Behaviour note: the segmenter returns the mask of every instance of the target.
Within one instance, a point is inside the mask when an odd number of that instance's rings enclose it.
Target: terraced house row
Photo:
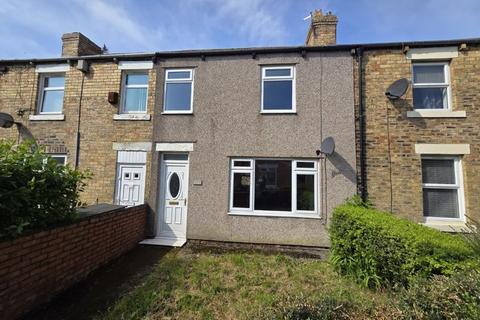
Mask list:
[[[480,39],[416,42],[336,45],[337,16],[314,11],[305,46],[155,52],[136,54],[109,54],[79,32],[63,35],[62,57],[46,59],[0,60],[0,112],[10,113],[21,126],[0,130],[0,138],[21,139],[32,136],[60,163],[91,170],[94,175],[83,197],[84,202],[132,205],[147,202],[150,208],[150,238],[147,243],[180,246],[188,239],[201,240],[329,247],[326,227],[333,208],[354,194],[361,194],[379,208],[446,231],[459,231],[468,217],[478,218],[480,171],[479,147],[480,101]]]

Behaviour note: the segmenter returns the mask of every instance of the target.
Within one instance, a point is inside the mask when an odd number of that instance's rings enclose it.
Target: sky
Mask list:
[[[61,53],[61,34],[71,32],[81,32],[101,46],[106,45],[110,52],[149,52],[188,49],[269,46],[292,46],[304,44],[309,21],[304,19],[314,8],[332,12],[338,17],[337,44],[451,39],[480,37],[480,0],[285,0],[0,0],[0,59],[58,57]]]

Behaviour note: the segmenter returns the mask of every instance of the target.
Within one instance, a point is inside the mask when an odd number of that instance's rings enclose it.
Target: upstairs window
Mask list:
[[[423,195],[423,213],[427,221],[433,219],[463,219],[462,211],[463,195],[463,187],[461,177],[460,160],[456,157],[429,157],[427,158],[422,158],[422,173]]]
[[[279,66],[275,67],[262,67],[262,80],[261,113],[291,113],[295,112],[295,68],[292,66]]]
[[[65,74],[44,74],[40,76],[40,86],[39,107],[38,114],[62,114],[63,110],[64,91],[65,79]]]
[[[148,82],[148,72],[125,72],[123,80],[123,92],[121,106],[122,104],[121,113],[147,113]]]
[[[166,70],[166,74],[164,98],[164,113],[192,113],[193,97],[193,69],[174,69],[170,70]]]
[[[443,63],[415,63],[413,66],[413,101],[414,109],[427,109],[442,110],[451,109],[449,69],[449,64],[445,62]]]

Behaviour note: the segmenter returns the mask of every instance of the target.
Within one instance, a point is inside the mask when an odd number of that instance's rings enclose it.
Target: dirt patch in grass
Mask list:
[[[393,310],[390,306],[390,297],[385,293],[371,291],[360,287],[347,279],[339,277],[327,262],[314,259],[256,253],[235,252],[217,253],[201,251],[179,250],[168,253],[146,280],[122,298],[98,319],[276,319],[280,317],[290,319],[307,319],[297,316],[303,312],[316,312],[321,316],[313,319],[359,319],[382,318],[382,314],[392,314]]]

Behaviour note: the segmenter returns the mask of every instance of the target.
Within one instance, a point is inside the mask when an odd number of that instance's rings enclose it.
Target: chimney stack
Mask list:
[[[62,57],[69,56],[81,56],[88,55],[103,54],[102,48],[97,45],[83,34],[79,32],[74,32],[72,33],[67,33],[62,35]]]
[[[336,45],[336,30],[338,21],[337,17],[330,12],[324,15],[321,10],[315,10],[311,15],[311,22],[306,41],[306,46],[321,46]]]

